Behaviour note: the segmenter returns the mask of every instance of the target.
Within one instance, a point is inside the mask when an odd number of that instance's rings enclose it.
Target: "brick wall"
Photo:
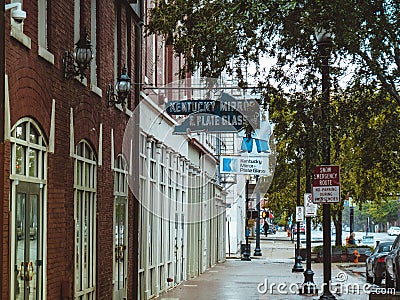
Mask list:
[[[96,299],[112,299],[113,257],[114,238],[113,213],[114,204],[113,189],[113,173],[111,169],[111,128],[114,128],[115,146],[115,157],[120,153],[125,126],[129,118],[124,112],[113,107],[108,109],[105,97],[107,84],[112,83],[120,75],[114,73],[114,1],[97,0],[97,70],[98,86],[102,91],[102,97],[90,91],[90,78],[86,86],[77,80],[65,80],[62,71],[62,56],[65,50],[72,50],[76,41],[73,40],[74,5],[72,0],[48,1],[48,50],[54,54],[54,65],[38,56],[37,25],[37,1],[24,1],[23,8],[28,14],[24,24],[24,33],[32,39],[31,49],[26,48],[18,41],[6,34],[6,72],[9,77],[9,84],[11,127],[22,117],[32,117],[41,127],[48,140],[50,133],[52,100],[56,102],[55,127],[55,153],[48,153],[47,212],[47,280],[46,285],[47,299],[70,299],[73,295],[74,269],[74,160],[69,154],[70,127],[70,108],[74,110],[74,131],[75,145],[82,139],[88,140],[99,157],[99,136],[100,122],[103,126],[103,135],[102,164],[97,171],[97,270]],[[3,262],[2,299],[10,299],[10,270],[9,217],[13,214],[7,214],[9,206],[10,147],[7,143],[0,151],[2,168],[5,168],[4,177],[5,185],[2,189],[4,214],[3,221]],[[133,277],[137,270],[133,246],[138,234],[130,230],[130,234],[128,291],[129,299],[135,294]],[[121,60],[127,60],[129,67],[129,77],[134,78],[133,68],[135,64],[135,31],[131,30],[130,35],[131,49],[128,57],[125,40],[120,40]],[[130,22],[133,26],[137,20],[129,7],[123,4],[121,8],[121,26]],[[81,24],[89,29],[90,15],[90,1],[81,0],[82,15]],[[134,215],[132,195],[130,195],[129,204],[130,223],[137,219]],[[10,32],[9,11],[6,20],[6,33]],[[132,91],[129,105],[132,110],[134,96]],[[126,36],[123,28],[121,36]],[[124,64],[119,61],[119,69]]]

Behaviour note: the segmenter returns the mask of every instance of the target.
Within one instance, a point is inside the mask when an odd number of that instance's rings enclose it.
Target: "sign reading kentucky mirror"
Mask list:
[[[242,129],[247,122],[255,129],[260,128],[260,110],[258,102],[254,99],[236,99],[227,93],[222,93],[221,97],[217,100],[204,99],[202,100],[179,100],[169,101],[166,105],[165,109],[168,114],[173,115],[181,115],[188,116],[180,125],[176,125],[173,134],[186,134],[190,132],[206,131],[212,133],[219,133],[236,132]]]

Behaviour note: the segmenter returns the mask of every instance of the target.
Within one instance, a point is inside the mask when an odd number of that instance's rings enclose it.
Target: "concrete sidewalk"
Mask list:
[[[319,299],[322,291],[323,277],[323,263],[312,263],[312,269],[315,273],[314,280],[320,294],[312,296],[299,295],[299,290],[304,282],[304,273],[291,273],[294,265],[294,244],[289,240],[281,240],[278,235],[275,239],[271,237],[261,240],[262,256],[252,257],[252,261],[243,261],[238,258],[227,259],[224,263],[218,264],[196,278],[187,281],[160,295],[159,299],[164,300],[240,300],[263,299],[280,299],[284,300],[291,299]],[[349,264],[332,264],[332,274],[333,290],[337,299],[355,300],[370,298],[362,289],[366,286],[364,270],[364,264],[353,266]],[[251,243],[251,254],[253,254],[255,243]],[[361,288],[359,292],[353,290],[354,286]],[[386,299],[381,296],[375,299]],[[342,289],[341,293],[334,292]],[[306,268],[305,261],[302,266]],[[396,297],[391,299],[400,299]]]

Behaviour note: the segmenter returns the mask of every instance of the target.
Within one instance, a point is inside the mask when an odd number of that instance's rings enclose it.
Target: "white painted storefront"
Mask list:
[[[212,150],[205,141],[212,145],[213,136],[205,137],[201,135],[172,135],[173,127],[176,122],[148,97],[143,94],[143,99],[140,106],[140,116],[139,172],[140,176],[139,189],[140,208],[139,215],[139,270],[138,278],[139,282],[138,299],[150,299],[157,296],[163,291],[191,277],[196,276],[217,263],[225,260],[225,242],[226,238],[225,227],[225,201],[226,195],[217,183],[215,171],[217,167],[217,161]]]

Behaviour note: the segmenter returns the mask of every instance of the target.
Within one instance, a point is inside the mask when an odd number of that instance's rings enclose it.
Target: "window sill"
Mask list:
[[[102,96],[102,88],[101,90],[98,86],[92,85],[91,84],[91,88],[90,86],[92,92],[97,95],[101,98]]]
[[[38,54],[41,57],[50,63],[54,65],[54,55],[46,49],[43,47],[39,45]]]

